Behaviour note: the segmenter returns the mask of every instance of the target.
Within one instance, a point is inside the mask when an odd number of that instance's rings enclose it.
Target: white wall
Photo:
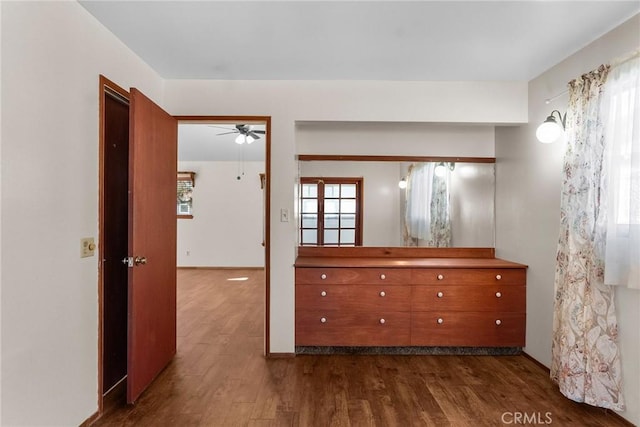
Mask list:
[[[563,159],[566,146],[565,141],[542,145],[535,139],[535,129],[554,108],[566,112],[568,96],[564,95],[546,106],[544,100],[563,92],[570,80],[638,47],[640,43],[640,16],[636,16],[543,74],[529,83],[529,126],[496,129],[497,184],[497,256],[529,264],[527,286],[527,340],[526,353],[550,367],[554,288],[555,261],[560,221],[560,198]],[[640,328],[640,291],[617,287],[616,292],[623,377],[627,409],[622,415],[632,423],[640,424]]]
[[[98,234],[98,75],[102,73],[123,87],[136,86],[153,99],[162,100],[163,81],[153,71],[75,2],[1,2],[2,82],[1,271],[2,303],[2,426],[78,425],[97,410],[97,348],[98,342],[97,257],[80,259],[80,238]]]
[[[281,207],[294,211],[297,171],[296,123],[303,121],[413,122],[474,123],[524,123],[527,119],[527,85],[522,82],[399,82],[355,81],[238,81],[166,80],[164,106],[173,115],[263,115],[272,117],[271,169],[270,174],[271,189],[271,266],[270,277],[271,289],[270,350],[275,353],[292,353],[294,349],[294,269],[297,237],[295,221],[284,223],[279,221]],[[388,147],[388,154],[396,154],[394,147]]]
[[[260,187],[259,174],[265,171],[265,162],[245,162],[243,167],[238,162],[184,161],[178,164],[178,170],[196,172],[195,183],[193,194],[193,219],[178,219],[177,248],[177,261],[179,267],[195,266],[200,267],[264,267],[263,226],[263,191]]]
[[[481,124],[448,124],[416,122],[297,122],[296,127],[296,146],[297,154],[383,155],[494,157],[494,141],[495,137],[493,125]]]

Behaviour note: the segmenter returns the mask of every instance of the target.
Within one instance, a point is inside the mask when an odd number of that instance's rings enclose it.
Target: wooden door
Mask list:
[[[129,171],[129,255],[135,261],[129,269],[128,314],[127,401],[133,403],[176,354],[176,221],[177,121],[133,87],[130,92]]]

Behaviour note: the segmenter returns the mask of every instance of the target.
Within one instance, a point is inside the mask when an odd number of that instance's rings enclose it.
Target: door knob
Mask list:
[[[137,265],[143,265],[147,263],[147,261],[146,257],[144,257],[136,256],[134,260],[134,264]]]

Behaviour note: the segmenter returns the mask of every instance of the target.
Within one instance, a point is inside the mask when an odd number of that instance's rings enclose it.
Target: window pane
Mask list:
[[[303,214],[302,217],[302,228],[317,228],[317,215],[315,214]]]
[[[302,235],[302,244],[317,244],[317,230],[303,230]]]
[[[344,213],[356,213],[356,204],[355,200],[341,200],[341,212]]]
[[[355,198],[356,196],[356,185],[354,184],[342,184],[342,190],[341,197],[344,198]]]
[[[336,198],[340,197],[339,188],[340,190],[340,184],[325,184],[325,197],[334,198]]]
[[[324,233],[324,244],[327,245],[334,245],[338,244],[338,230],[325,230]]]
[[[326,213],[338,213],[339,211],[339,200],[325,200],[324,208]]]
[[[307,198],[311,197],[312,198],[316,198],[317,196],[317,184],[302,184],[302,197]]]
[[[303,200],[302,207],[302,213],[316,213],[317,211],[317,200],[315,199],[305,199],[307,200]]]
[[[341,226],[344,228],[355,228],[355,214],[345,214],[341,215]]]
[[[339,227],[338,216],[337,214],[325,214],[324,219],[324,227],[327,228],[337,228]]]
[[[355,243],[355,230],[344,230],[344,228],[341,232],[340,239],[340,243],[343,244],[349,244],[354,245]]]

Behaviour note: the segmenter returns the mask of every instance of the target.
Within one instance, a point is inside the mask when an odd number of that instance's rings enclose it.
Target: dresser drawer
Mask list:
[[[489,312],[517,312],[524,313],[526,309],[526,286],[510,285],[501,285],[429,285],[412,287],[411,311],[466,311]]]
[[[526,281],[526,270],[518,268],[512,269],[462,269],[440,268],[430,268],[426,269],[412,269],[412,284],[423,285],[449,284],[454,285],[491,285],[495,284],[508,285],[525,285]]]
[[[324,283],[337,284],[408,284],[411,277],[411,271],[406,269],[380,268],[296,268],[295,272],[296,276],[295,280],[296,284],[322,284]]]
[[[363,311],[379,310],[396,311],[409,311],[411,304],[411,286],[387,285],[383,284],[377,285],[339,285],[325,284],[317,285],[310,285],[296,286],[296,310],[340,310]]]
[[[405,346],[410,345],[410,312],[379,312],[375,313],[355,312],[337,312],[316,310],[318,311],[296,311],[296,326],[295,339],[296,345],[309,346],[320,346],[324,345],[339,346]]]
[[[524,313],[508,313],[468,312],[464,313],[452,312],[413,312],[411,318],[411,345],[428,346],[444,346],[523,347],[525,343],[525,328],[526,318]]]

